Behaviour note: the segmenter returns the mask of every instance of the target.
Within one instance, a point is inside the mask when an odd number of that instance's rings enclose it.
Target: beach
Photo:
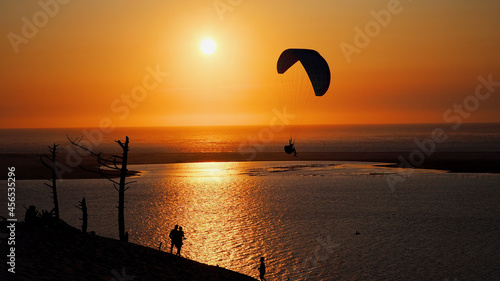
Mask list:
[[[423,159],[423,163],[418,166],[419,162],[410,162],[411,151],[405,152],[305,152],[296,157],[279,152],[256,153],[254,158],[249,159],[248,155],[236,152],[202,153],[130,153],[128,165],[137,165],[179,163],[216,162],[269,161],[353,161],[383,163],[389,167],[395,167],[429,169],[433,169],[453,172],[474,173],[500,173],[500,152],[436,152]],[[24,153],[26,154],[0,154],[0,166],[5,167],[15,167],[19,179],[38,179],[50,177],[50,171],[39,163],[39,154]],[[95,157],[82,157],[82,164],[75,166],[65,164],[66,154],[58,155],[58,161],[66,167],[60,170],[62,173],[61,178],[71,179],[102,178],[100,174],[87,171],[80,167],[95,167],[96,163]],[[130,171],[130,176],[139,175],[141,171]],[[0,179],[6,180],[6,174],[1,174]],[[401,157],[407,161],[401,161]]]

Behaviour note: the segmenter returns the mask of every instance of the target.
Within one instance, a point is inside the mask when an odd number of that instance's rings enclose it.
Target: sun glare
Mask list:
[[[201,44],[201,49],[203,53],[209,55],[215,52],[216,46],[215,42],[211,39],[205,39]]]

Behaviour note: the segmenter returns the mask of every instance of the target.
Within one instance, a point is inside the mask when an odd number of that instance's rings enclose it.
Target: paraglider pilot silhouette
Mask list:
[[[289,140],[289,145],[285,146],[284,145],[284,149],[287,154],[291,154],[293,153],[295,157],[297,157],[297,153],[294,146],[294,143],[291,137]]]
[[[307,105],[309,97],[321,97],[326,93],[330,85],[331,75],[329,67],[326,61],[317,51],[309,49],[288,49],[282,52],[277,62],[277,71],[279,74],[283,74],[295,64],[300,61],[307,74],[308,79],[312,85],[312,89],[307,81],[307,88],[301,88],[301,82],[292,86],[296,89],[291,89],[294,93],[295,97],[291,96],[293,93],[287,93],[287,100],[297,103],[297,112],[291,112],[294,114],[301,114],[305,111],[304,107]],[[291,134],[288,145],[284,146],[284,150],[288,155],[293,153],[296,158],[297,154],[294,146],[295,140],[292,133]],[[309,92],[314,89],[314,96]],[[293,76],[290,74],[286,76]]]

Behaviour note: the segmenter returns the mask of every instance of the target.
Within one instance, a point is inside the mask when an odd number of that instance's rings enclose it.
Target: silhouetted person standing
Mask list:
[[[175,225],[175,228],[170,232],[169,237],[171,240],[171,247],[170,252],[172,255],[174,244],[176,247],[176,241],[178,240],[177,236],[178,237],[179,230],[178,229],[178,225]]]
[[[266,281],[266,279],[264,278],[266,271],[266,267],[264,263],[264,257],[261,257],[260,260],[260,266],[258,268],[260,275],[260,280],[262,281]]]
[[[183,232],[182,227],[179,227],[179,229],[177,233],[177,240],[175,245],[177,249],[177,251],[176,255],[179,256],[180,256],[181,249],[183,244],[183,240],[186,239],[184,235],[184,230]]]
[[[25,218],[24,221],[29,224],[35,224],[37,220],[37,213],[36,208],[34,205],[30,205],[25,214]]]

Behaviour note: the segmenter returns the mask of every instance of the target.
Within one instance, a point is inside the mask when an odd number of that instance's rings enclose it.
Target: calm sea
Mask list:
[[[187,236],[182,255],[197,261],[228,268],[257,278],[259,257],[266,256],[269,280],[394,280],[500,280],[500,174],[458,174],[427,170],[417,170],[392,190],[387,183],[387,176],[397,173],[397,169],[376,166],[372,163],[340,162],[296,162],[240,162],[194,163],[130,166],[144,172],[126,193],[126,227],[132,242],[155,248],[162,242],[164,251],[169,247],[168,233],[176,223],[183,226]],[[415,149],[414,139],[428,138],[434,128],[444,128],[450,139],[437,149],[461,151],[498,151],[500,144],[499,124],[466,124],[454,132],[448,124],[433,125],[335,126],[304,127],[302,137],[297,139],[297,146],[310,151],[393,151]],[[239,144],[259,141],[264,127],[231,127],[191,128],[147,128],[117,129],[110,134],[104,134],[100,149],[114,149],[113,141],[129,135],[133,152],[197,152],[238,151]],[[63,180],[58,184],[61,218],[79,228],[81,213],[75,206],[85,196],[89,213],[89,229],[103,236],[117,238],[117,193],[107,180]],[[1,152],[44,152],[47,144],[64,143],[66,135],[78,136],[86,133],[81,129],[55,129],[51,130],[0,130]],[[35,204],[40,209],[51,209],[50,193],[41,180],[18,180],[16,187],[18,218],[22,219],[23,214],[21,206]],[[282,131],[265,140],[265,150],[280,151],[288,136]],[[0,206],[6,206],[6,196],[0,196]],[[127,274],[134,275],[133,268],[119,264],[127,269]],[[7,208],[1,208],[0,215],[6,216]]]
[[[416,149],[415,140],[430,138],[434,129],[442,129],[448,138],[446,142],[437,146],[437,151],[500,151],[500,123],[489,123],[487,124],[463,124],[457,128],[449,124],[360,125],[338,125],[304,126],[291,131],[285,128],[266,126],[229,126],[207,127],[158,127],[136,128],[116,128],[110,133],[104,133],[98,129],[0,129],[0,153],[45,153],[48,145],[55,143],[63,145],[68,144],[67,136],[74,138],[85,137],[95,148],[105,151],[118,151],[118,147],[114,141],[119,139],[124,140],[127,135],[130,139],[131,152],[139,153],[144,152],[189,152],[193,153],[202,152],[237,152],[242,149],[255,149],[259,151],[272,151],[281,152],[291,134],[295,136],[296,146],[299,151],[312,152],[340,152],[395,151],[409,151]]]

